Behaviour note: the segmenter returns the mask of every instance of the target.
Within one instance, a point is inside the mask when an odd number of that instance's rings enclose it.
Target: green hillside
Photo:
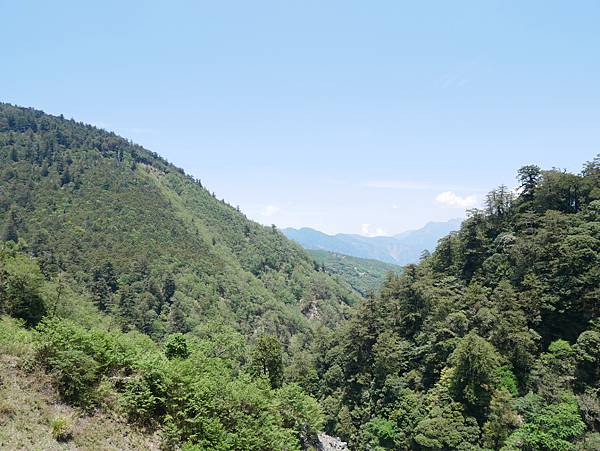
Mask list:
[[[312,259],[297,245],[288,240],[276,230],[250,221],[240,212],[215,197],[197,181],[154,154],[111,133],[61,117],[54,117],[35,110],[0,104],[0,224],[14,231],[25,251],[39,258],[46,275],[52,276],[64,271],[74,276],[77,282],[88,288],[100,309],[116,317],[124,329],[132,327],[159,338],[172,331],[188,332],[203,322],[215,319],[234,326],[246,334],[268,333],[280,336],[286,343],[295,333],[311,330],[311,317],[331,325],[343,317],[347,308],[357,299],[347,287],[314,270]]]
[[[321,423],[321,409],[307,393],[315,383],[312,356],[306,351],[318,330],[339,323],[359,297],[348,284],[316,269],[312,257],[274,228],[261,226],[210,193],[199,182],[154,154],[107,131],[33,110],[0,103],[0,317],[0,375],[0,448],[82,449],[221,449],[290,450],[312,448]]]
[[[390,276],[376,295],[362,302],[340,330],[324,338],[318,349],[317,369],[321,382],[319,396],[325,409],[328,430],[349,441],[353,449],[477,450],[482,449],[523,450],[600,450],[600,156],[577,175],[557,170],[542,171],[533,165],[519,170],[520,194],[516,196],[503,186],[488,195],[485,210],[473,210],[459,231],[442,240],[434,253],[419,264],[406,266],[401,276]]]
[[[580,175],[528,166],[518,170],[518,194],[502,186],[488,194],[485,209],[472,211],[459,230],[442,239],[434,253],[400,271],[382,263],[326,253],[309,254],[274,229],[253,222],[155,154],[103,130],[33,110],[0,104],[0,449],[317,450],[320,430],[344,439],[353,450],[600,450],[600,157],[585,165]]]
[[[401,267],[396,265],[383,262],[376,260],[359,258],[327,251],[319,250],[308,250],[310,254],[319,265],[321,269],[328,273],[339,277],[344,280],[358,292],[364,296],[378,289],[382,284],[389,273],[400,273]]]

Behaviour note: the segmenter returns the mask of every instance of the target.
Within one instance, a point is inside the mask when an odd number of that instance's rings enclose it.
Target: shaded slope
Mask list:
[[[389,273],[399,274],[402,269],[400,266],[383,262],[378,260],[354,257],[322,250],[310,250],[309,252],[324,271],[337,276],[346,281],[357,291],[364,296],[378,289],[383,283]]]

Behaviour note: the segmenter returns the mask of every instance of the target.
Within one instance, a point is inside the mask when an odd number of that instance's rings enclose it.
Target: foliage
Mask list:
[[[260,336],[256,341],[252,354],[251,371],[256,376],[263,376],[267,378],[272,388],[277,388],[281,386],[283,379],[283,369],[282,350],[281,345],[275,337],[267,336]]]
[[[106,131],[35,111],[0,103],[0,314],[14,317],[0,319],[0,351],[21,354],[47,373],[64,401],[85,411],[104,410],[160,435],[165,449],[265,450],[310,448],[320,427],[350,442],[351,449],[593,449],[600,426],[600,318],[600,157],[586,164],[580,175],[528,166],[518,171],[519,194],[502,186],[487,195],[485,209],[472,211],[460,230],[441,240],[435,252],[398,273],[387,274],[380,288],[362,299],[340,278],[334,277],[273,227],[261,227],[207,191],[199,182],[151,152]]]
[[[362,295],[365,296],[379,288],[384,281],[387,274],[391,272],[397,274],[401,273],[401,267],[393,264],[371,259],[360,258],[322,250],[309,250],[310,255],[313,257],[320,270],[324,271],[347,281],[352,288]]]
[[[137,329],[161,341],[171,332],[188,332],[204,322],[215,320],[222,321],[249,336],[256,331],[277,336],[286,344],[294,334],[311,334],[315,321],[333,326],[359,298],[346,284],[314,269],[314,261],[307,253],[276,230],[252,222],[236,209],[217,199],[196,180],[158,156],[112,133],[35,110],[0,103],[0,240],[19,242],[26,253],[38,258],[44,275],[52,278],[63,271],[79,287],[85,287],[97,308],[113,316],[124,330]],[[29,320],[32,324],[40,318],[41,312]]]
[[[566,450],[575,449],[572,439],[578,437],[585,431],[586,427],[579,414],[575,398],[571,396],[558,403],[547,405],[541,404],[537,398],[532,397],[532,401],[525,411],[525,424],[516,430],[508,439],[506,443],[506,449],[513,449],[536,450],[540,449],[557,450]]]
[[[52,431],[52,435],[54,439],[60,442],[68,441],[72,436],[72,427],[70,422],[68,418],[62,417],[54,417],[51,423]]]
[[[9,246],[4,249],[0,246],[0,312],[22,319],[30,326],[38,323],[46,312],[46,306],[40,293],[43,282],[43,277],[38,267],[30,258],[15,252],[13,247]]]
[[[492,395],[498,385],[497,374],[499,357],[492,345],[472,331],[460,341],[450,358],[450,360],[454,366],[450,386],[455,398],[461,402],[478,417],[483,416],[491,400]]]
[[[434,252],[417,265],[407,265],[401,275],[389,275],[379,290],[356,306],[349,321],[335,333],[321,333],[314,347],[316,372],[322,382],[318,392],[327,416],[326,429],[347,439],[353,449],[476,449],[480,447],[496,449],[573,449],[586,430],[595,432],[600,416],[596,400],[600,384],[599,291],[600,269],[600,157],[587,164],[580,175],[528,166],[518,171],[519,195],[502,186],[488,195],[484,210],[472,210],[460,230],[442,239]],[[397,419],[418,418],[412,428]]]
[[[187,342],[184,335],[180,333],[176,333],[168,336],[167,340],[165,344],[165,353],[166,357],[170,359],[177,358],[186,358],[189,356],[190,352],[189,353]]]

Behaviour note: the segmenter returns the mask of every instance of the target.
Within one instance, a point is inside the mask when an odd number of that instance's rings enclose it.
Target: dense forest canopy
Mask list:
[[[326,268],[272,227],[259,226],[209,192],[199,182],[147,150],[104,130],[32,110],[0,103],[0,316],[0,446],[60,449],[62,441],[94,448],[109,440],[124,447],[143,447],[111,437],[91,437],[73,425],[86,415],[112,427],[102,432],[154,442],[163,449],[284,450],[316,448],[319,430],[339,436],[355,450],[485,450],[600,450],[600,157],[586,164],[580,174],[526,165],[517,172],[518,190],[502,186],[488,194],[485,209],[472,210],[460,229],[439,241],[436,251],[398,273],[390,273],[376,290],[364,289],[364,281],[349,280],[368,296],[362,297],[341,277],[332,277]],[[16,394],[35,386],[35,381],[48,381],[58,400],[79,416],[44,417],[45,410]],[[29,436],[14,425],[28,421]],[[338,276],[350,272],[337,261]],[[380,267],[371,267],[374,276],[380,277]],[[30,398],[50,396],[40,390]]]
[[[320,381],[319,395],[327,415],[327,427],[359,449],[513,449],[536,450],[600,449],[600,157],[585,165],[581,175],[529,166],[518,170],[519,189],[515,193],[502,186],[488,194],[485,209],[472,211],[460,230],[441,240],[435,252],[418,265],[408,265],[400,276],[390,276],[378,292],[361,303],[341,331],[329,334],[320,345],[316,364]]]

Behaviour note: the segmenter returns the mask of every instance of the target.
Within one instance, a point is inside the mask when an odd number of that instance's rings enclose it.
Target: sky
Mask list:
[[[514,187],[516,170],[527,163],[576,171],[600,152],[600,1],[358,1],[348,0],[260,1],[58,1],[0,0],[0,100],[87,122],[118,133],[158,153],[201,180],[212,191],[259,222],[284,227],[312,227],[328,233],[394,234],[432,222],[463,216],[466,209],[480,206],[485,193],[501,184]]]

